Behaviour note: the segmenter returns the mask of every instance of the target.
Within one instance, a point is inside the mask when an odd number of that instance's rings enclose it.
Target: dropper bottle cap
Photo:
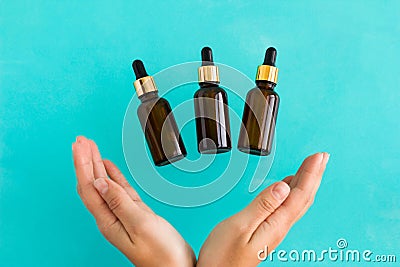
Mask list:
[[[279,69],[275,66],[277,54],[277,50],[273,47],[269,47],[266,51],[264,60],[263,64],[258,67],[256,77],[256,81],[268,81],[277,84],[278,77],[278,73]]]
[[[132,67],[135,74],[136,78],[135,82],[133,83],[137,93],[138,97],[146,93],[157,91],[157,88],[154,81],[153,77],[148,75],[144,66],[143,62],[140,60],[134,60],[132,64]]]
[[[210,83],[218,83],[220,82],[219,78],[219,74],[218,67],[214,65],[213,58],[212,49],[209,47],[204,47],[201,51],[202,62],[202,66],[198,68],[198,79],[199,83],[209,82]]]

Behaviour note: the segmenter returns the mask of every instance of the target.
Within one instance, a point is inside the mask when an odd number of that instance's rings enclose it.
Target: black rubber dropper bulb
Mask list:
[[[273,47],[269,47],[266,51],[264,60],[263,65],[266,65],[275,66],[277,54],[277,50]]]
[[[141,60],[134,60],[132,64],[132,67],[136,77],[136,79],[139,79],[144,77],[149,76],[147,73],[143,63]]]
[[[209,47],[205,47],[201,50],[202,66],[214,65],[213,58],[212,49]]]

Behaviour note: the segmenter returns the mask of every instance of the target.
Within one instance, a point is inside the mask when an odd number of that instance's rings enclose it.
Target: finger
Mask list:
[[[262,222],[276,210],[282,203],[286,198],[290,192],[290,188],[287,183],[280,181],[273,184],[262,191],[246,208],[236,215],[240,221],[246,225],[249,233],[249,238]]]
[[[300,219],[306,212],[311,205],[320,186],[323,174],[326,168],[327,163],[329,160],[330,155],[328,153],[324,152],[323,155],[323,159],[321,164],[320,167],[318,175],[319,178],[317,178],[313,188],[311,191],[311,203],[308,205],[304,206],[303,210],[299,214],[296,219],[296,221]],[[299,181],[299,186],[301,186],[303,177],[307,177],[307,175],[300,175]]]
[[[78,136],[75,143],[74,143],[72,148],[73,150],[73,155],[75,170],[77,176],[78,182],[81,185],[92,184],[94,179],[91,150],[86,138],[82,136]]]
[[[323,161],[329,155],[326,153],[318,153],[311,156],[307,157],[304,161],[296,174],[297,182],[295,186],[296,187],[308,193],[311,193],[319,183],[322,177],[323,170],[325,169],[326,162]]]
[[[290,175],[292,176],[288,176],[282,180],[284,182],[288,184],[289,186],[291,182],[294,177],[294,175]]]
[[[102,160],[99,150],[97,146],[94,141],[90,140],[87,141],[89,142],[92,154],[93,169],[94,177],[95,179],[100,178],[107,178],[107,173]]]
[[[296,186],[298,182],[300,177],[300,173],[303,171],[304,167],[309,160],[316,155],[318,155],[321,153],[317,153],[307,157],[303,162],[302,164],[297,171],[295,175],[291,179],[289,184],[291,188],[297,187]]]
[[[154,213],[141,199],[137,192],[134,189],[129,183],[126,179],[122,173],[114,163],[109,160],[103,160],[108,176],[125,190],[132,200],[136,202],[139,206],[143,208],[149,212]]]
[[[109,226],[117,224],[117,218],[109,209],[105,202],[95,189],[93,185],[94,178],[93,169],[92,154],[91,150],[90,145],[87,139],[83,137],[78,137],[77,142],[73,144],[73,154],[75,169],[76,174],[78,183],[78,193],[86,207],[95,218],[100,230]]]
[[[326,153],[318,153],[307,158],[304,162],[294,178],[298,179],[296,187],[292,189],[289,195],[279,208],[262,223],[260,225],[253,236],[251,241],[257,246],[263,246],[268,245],[269,249],[274,249],[283,239],[293,224],[302,216],[312,203],[317,189],[318,189],[327,160],[328,154]]]
[[[292,224],[302,217],[311,205],[313,203],[315,195],[320,185],[322,177],[324,171],[329,158],[329,153],[317,153],[305,159],[298,171],[293,179],[297,179],[296,185],[293,189],[287,200],[282,204],[282,209],[277,210],[277,214],[289,214],[288,218],[290,218],[288,223]]]
[[[137,193],[130,185],[122,173],[114,163],[109,160],[103,160],[105,168],[109,177],[121,186],[128,194],[131,198],[132,200],[137,201],[141,201],[140,197]]]
[[[95,180],[93,184],[107,204],[109,208],[121,222],[129,234],[135,232],[135,225],[139,225],[142,218],[144,218],[144,211],[138,207],[137,203],[133,201],[124,189],[114,181],[110,179],[99,178]]]
[[[293,178],[290,184],[291,188],[296,187],[300,179],[301,175],[301,173],[305,171],[307,172],[311,172],[314,171],[310,169],[310,164],[307,163],[319,156],[320,158],[322,154],[322,160],[325,160],[325,156],[327,155],[327,161],[329,158],[329,154],[327,153],[317,153],[310,156],[305,159]],[[322,171],[323,173],[323,170]]]

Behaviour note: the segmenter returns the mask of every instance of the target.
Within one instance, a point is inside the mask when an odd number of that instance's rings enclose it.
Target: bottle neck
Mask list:
[[[212,83],[214,82],[199,82],[200,88],[206,88],[215,87],[219,87],[219,83],[218,82]]]
[[[258,88],[268,90],[274,90],[274,89],[276,85],[275,83],[269,81],[261,80],[256,80],[256,84]]]
[[[138,97],[141,102],[145,102],[152,99],[160,97],[158,95],[158,91],[153,91],[151,92],[145,93]]]

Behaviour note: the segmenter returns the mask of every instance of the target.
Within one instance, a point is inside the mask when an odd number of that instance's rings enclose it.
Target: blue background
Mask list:
[[[337,238],[346,238],[351,249],[371,249],[377,254],[396,254],[400,247],[400,162],[399,115],[400,1],[262,1],[258,3],[207,1],[158,2],[150,1],[0,1],[0,262],[3,266],[130,266],[129,262],[100,235],[92,218],[81,203],[76,191],[76,185],[71,158],[71,144],[77,135],[84,134],[97,142],[104,156],[115,161],[129,177],[122,150],[122,124],[126,108],[133,94],[131,60],[140,56],[146,63],[149,73],[155,73],[169,66],[198,59],[201,47],[209,44],[216,52],[218,61],[236,68],[252,78],[267,46],[276,46],[279,51],[280,82],[277,88],[282,100],[278,122],[276,159],[263,187],[296,171],[303,158],[316,151],[329,151],[331,159],[315,203],[305,217],[294,226],[280,248],[290,250],[335,248]],[[156,201],[138,189],[145,202],[174,225],[197,252],[209,232],[216,223],[244,207],[255,195],[247,192],[249,179],[244,178],[230,194],[213,204],[192,209],[172,207]],[[280,263],[273,266],[309,266],[309,263]],[[320,266],[341,265],[324,261]],[[385,267],[391,264],[374,264]]]

